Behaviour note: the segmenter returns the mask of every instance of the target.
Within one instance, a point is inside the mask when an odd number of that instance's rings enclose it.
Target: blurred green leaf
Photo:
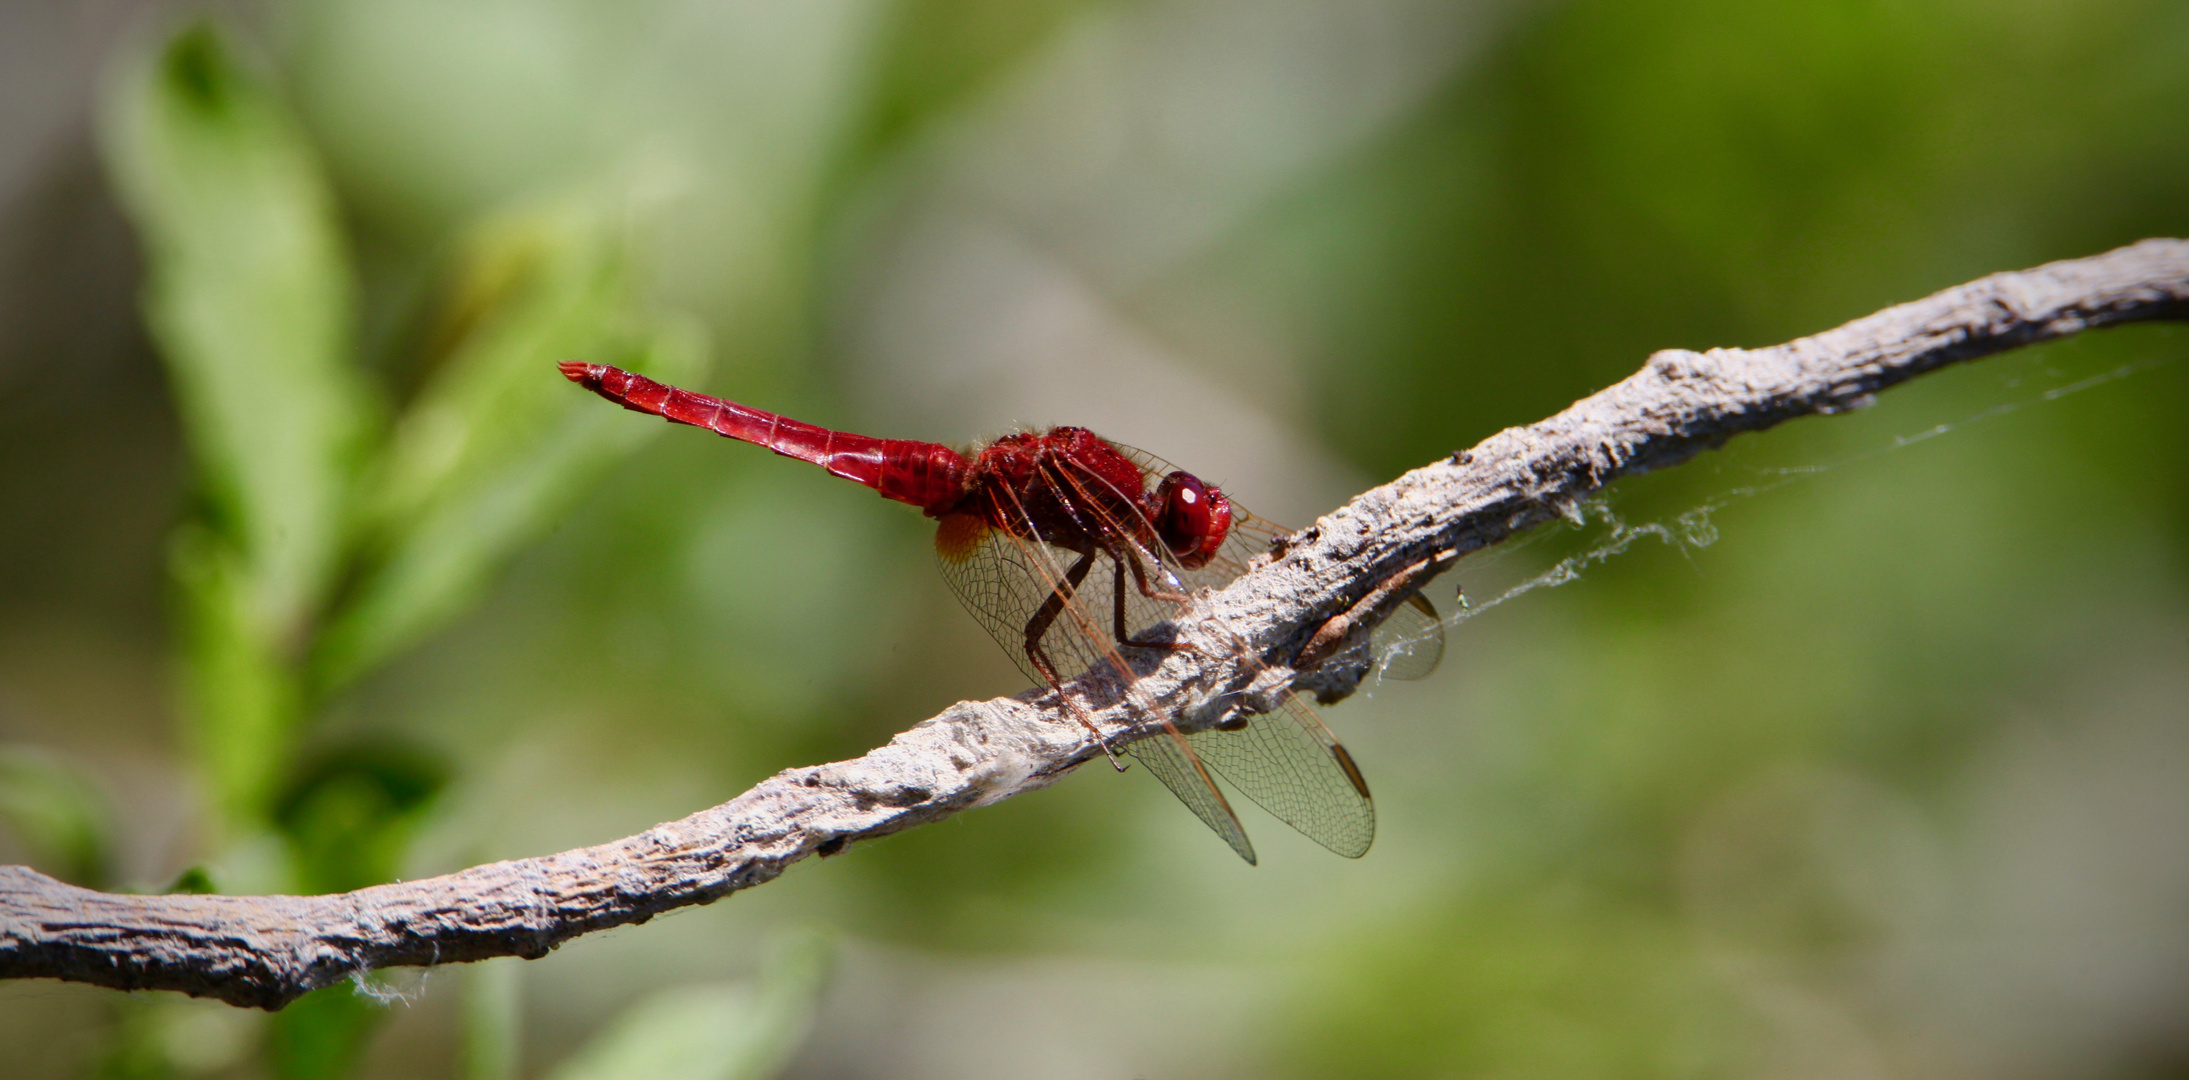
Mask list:
[[[89,1075],[97,1080],[168,1080],[212,1074],[227,1075],[254,1049],[268,1017],[254,1010],[237,1009],[216,1001],[188,999],[173,995],[131,995],[115,999],[111,1043],[91,1064]]]
[[[386,1010],[385,1004],[360,992],[354,983],[342,983],[308,993],[272,1017],[267,1048],[276,1076],[284,1080],[334,1080],[354,1074],[367,1037]]]
[[[522,981],[521,960],[513,957],[472,963],[464,969],[463,1042],[461,1076],[466,1080],[515,1080],[521,1057]]]
[[[695,321],[671,317],[643,323],[633,317],[624,254],[605,216],[575,203],[562,203],[492,221],[472,237],[432,344],[448,354],[399,423],[388,450],[371,475],[367,504],[371,568],[337,613],[314,660],[319,687],[337,688],[469,606],[500,562],[518,545],[540,532],[592,479],[658,429],[634,423],[573,387],[554,368],[557,360],[576,359],[617,364],[669,381],[692,382],[705,368],[704,334]]]
[[[295,855],[296,888],[311,893],[343,892],[394,879],[398,873],[412,828],[447,782],[447,770],[437,759],[417,749],[392,742],[344,747],[323,756],[300,775],[278,807],[275,816]]]
[[[169,1057],[162,1027],[163,1015],[162,1002],[152,997],[130,995],[122,997],[115,1003],[115,1013],[107,1044],[93,1061],[88,1071],[93,1080],[170,1080],[180,1074]]]
[[[640,1000],[551,1075],[552,1080],[758,1080],[778,1074],[807,1035],[833,955],[833,944],[819,933],[806,933],[782,943],[757,989],[740,984],[713,984],[670,988]]]
[[[1390,916],[1371,945],[1346,952],[1287,1027],[1280,1075],[1688,1078],[1755,1074],[1753,1017],[1742,1014],[1734,987],[1698,959],[1679,925],[1631,902],[1611,909],[1576,910],[1570,900],[1519,895]]]
[[[294,643],[331,578],[343,537],[346,491],[365,430],[367,400],[351,364],[352,283],[334,200],[313,149],[269,85],[242,65],[211,23],[196,22],[155,51],[123,65],[107,99],[102,134],[115,185],[141,236],[147,259],[145,317],[167,365],[205,499],[205,518],[220,541],[241,553],[233,580],[245,631],[271,647]]]
[[[248,571],[241,556],[204,526],[192,523],[180,527],[171,548],[170,562],[178,599],[184,689],[193,720],[187,732],[224,832],[262,824],[290,753],[299,703],[295,683],[252,617]]]
[[[181,872],[161,891],[170,894],[211,895],[220,892],[210,872],[204,865],[192,865]]]
[[[893,151],[929,123],[964,108],[997,79],[1018,67],[1085,11],[1098,5],[1087,0],[906,0],[890,7],[890,20],[875,53],[868,111],[862,136],[854,143],[856,161],[871,166],[865,158]]]
[[[33,862],[59,879],[90,888],[105,888],[112,870],[112,816],[104,796],[83,772],[53,753],[29,746],[0,746],[0,819],[27,849]]]

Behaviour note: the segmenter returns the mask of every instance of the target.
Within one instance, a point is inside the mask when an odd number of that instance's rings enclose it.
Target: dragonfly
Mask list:
[[[625,408],[700,428],[820,466],[938,520],[935,548],[944,579],[966,608],[1032,679],[1056,691],[1115,763],[1115,753],[1062,687],[1089,670],[1108,670],[1129,688],[1134,680],[1126,652],[1182,650],[1171,621],[1197,591],[1227,584],[1286,531],[1242,509],[1219,487],[1143,452],[1071,425],[1012,433],[965,450],[933,442],[872,437],[827,429],[752,407],[679,388],[609,365],[570,361],[558,365],[566,378]],[[1254,847],[1213,772],[1294,829],[1339,855],[1358,859],[1374,841],[1375,813],[1367,782],[1351,755],[1300,695],[1285,689],[1266,713],[1230,716],[1217,728],[1184,734],[1163,717],[1160,731],[1124,747],[1250,865],[1258,862]],[[1386,677],[1413,678],[1428,674],[1442,654],[1442,626],[1429,602],[1415,591],[1387,622],[1388,639],[1411,644],[1383,661]]]

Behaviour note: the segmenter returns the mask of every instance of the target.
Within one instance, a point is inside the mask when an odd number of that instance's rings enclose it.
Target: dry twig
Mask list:
[[[269,1010],[363,970],[512,956],[539,957],[569,938],[725,896],[776,877],[790,863],[1042,787],[1101,752],[1051,693],[958,704],[856,760],[785,771],[724,804],[607,844],[329,896],[113,895],[72,887],[24,867],[0,867],[0,978],[63,978],[113,987],[170,989]],[[1284,543],[1273,559],[1193,607],[1179,636],[1243,638],[1260,658],[1233,659],[1230,647],[1172,651],[1139,685],[1183,730],[1199,730],[1296,674],[1279,659],[1296,656],[1317,629],[1421,562],[1480,549],[1563,514],[1615,479],[1678,463],[1735,435],[1806,415],[1837,413],[1868,403],[1877,391],[1949,364],[2131,320],[2189,319],[2189,241],[2154,239],[2098,256],[1987,277],[1789,344],[1760,350],[1660,351],[1636,374],[1540,423],[1506,430],[1467,450],[1365,493]],[[1146,727],[1097,674],[1071,686],[1105,734],[1122,740]]]

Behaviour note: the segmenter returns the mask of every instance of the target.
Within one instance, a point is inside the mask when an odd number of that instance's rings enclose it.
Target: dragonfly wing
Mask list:
[[[1170,764],[1168,776],[1156,764],[1149,765],[1182,800],[1245,855],[1243,831],[1234,841],[1230,829],[1201,808],[1211,793],[1221,797],[1193,765],[1196,759],[1289,825],[1340,855],[1360,858],[1374,839],[1374,812],[1365,781],[1349,755],[1305,702],[1288,693],[1281,707],[1269,715],[1254,718],[1240,731],[1210,730],[1183,737],[1193,756]],[[1161,562],[1161,571],[1187,589],[1220,587],[1242,572],[1283,530],[1234,506],[1234,528],[1219,556],[1193,571],[1180,567],[1158,543],[1150,554]],[[1146,604],[1141,618],[1128,617],[1128,623],[1153,623],[1176,613],[1175,603]],[[1123,448],[1153,479],[1171,471],[1167,463],[1144,453]],[[1140,607],[1135,589],[1127,588],[1127,609]],[[1427,626],[1442,629],[1424,600]],[[1121,523],[1153,534],[1146,522]],[[1135,746],[1159,747],[1163,740],[1156,737]],[[1091,606],[1100,594],[1090,590],[1082,593]],[[1422,609],[1408,607],[1417,621]]]
[[[1035,517],[1023,513],[1021,496],[1004,493],[1015,505],[988,507],[984,518],[953,514],[942,521],[936,544],[945,578],[976,618],[1037,681],[1052,681],[1027,658],[1026,626],[1037,611],[1048,608],[1040,645],[1059,682],[1099,666],[1114,671],[1143,715],[1152,713],[1121,650],[1134,652],[1158,640],[1143,635],[1175,616],[1189,591],[1228,583],[1282,531],[1238,510],[1235,530],[1218,558],[1187,570],[1153,538],[1157,532],[1142,514],[1138,492],[1115,490],[1112,477],[1059,460],[1044,471],[1038,496],[1052,513],[1068,513],[1085,534],[1108,538],[1091,557],[1075,542],[1070,549],[1042,542]],[[1360,857],[1374,840],[1374,816],[1365,783],[1345,751],[1305,704],[1289,694],[1280,710],[1235,732],[1206,732],[1184,737],[1169,729],[1125,748],[1251,865],[1257,858],[1245,830],[1210,772],[1216,770],[1290,826],[1343,856]],[[1141,482],[1151,484],[1169,469],[1149,458]],[[990,527],[983,520],[1014,520],[1011,529]]]
[[[1382,663],[1382,677],[1401,680],[1418,680],[1431,674],[1441,662],[1445,646],[1445,630],[1434,605],[1418,591],[1412,595],[1376,628],[1371,637],[1371,652]]]
[[[1360,858],[1371,846],[1375,831],[1374,809],[1365,782],[1351,758],[1308,705],[1295,695],[1287,695],[1284,705],[1272,713],[1254,717],[1239,731],[1209,730],[1185,736],[1201,760],[1272,815],[1334,852],[1348,858]]]
[[[1166,731],[1131,744],[1126,750],[1159,779],[1190,810],[1221,837],[1251,866],[1257,863],[1256,853],[1241,823],[1187,743],[1176,732]]]
[[[991,527],[971,515],[950,515],[941,522],[935,545],[944,579],[975,618],[1036,683],[1049,682],[1027,655],[1025,636],[1026,621],[1061,589],[1066,597],[1042,643],[1060,681],[1070,679],[1098,665],[1113,670],[1133,694],[1131,672],[1115,646],[1115,605],[1124,600],[1127,627],[1138,630],[1162,621],[1170,607],[1155,604],[1129,584],[1121,590],[1114,561],[1098,558],[1075,589],[1068,582],[1077,554]],[[1167,730],[1125,748],[1250,865],[1257,860],[1242,824],[1205,768],[1177,732]]]
[[[1030,618],[1056,591],[1079,556],[1037,541],[1022,539],[990,527],[971,515],[955,514],[944,517],[936,537],[938,562],[943,578],[968,612],[981,624],[1033,682],[1047,686],[1047,678],[1035,668],[1026,650],[1025,629]],[[1045,648],[1057,667],[1059,680],[1070,680],[1085,671],[1098,660],[1084,643],[1083,613],[1069,609],[1058,617],[1059,630],[1045,637]],[[1110,588],[1107,577],[1099,567],[1076,591]]]

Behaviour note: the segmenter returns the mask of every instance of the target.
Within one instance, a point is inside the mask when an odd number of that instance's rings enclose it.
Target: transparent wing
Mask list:
[[[1098,665],[1108,665],[1130,688],[1132,673],[1113,645],[1115,626],[1101,623],[1082,598],[1108,596],[1112,598],[1111,622],[1115,620],[1116,566],[1097,556],[1076,587],[1069,584],[1072,572],[1085,556],[1055,546],[1008,534],[967,517],[945,520],[936,544],[943,575],[963,604],[1035,683],[1048,684],[1026,647],[1026,622],[1065,584],[1070,600],[1057,611],[1055,628],[1044,636],[1041,647],[1061,680],[1069,680]],[[1258,861],[1244,827],[1195,754],[1176,732],[1167,730],[1134,743],[1125,749],[1250,865]],[[1147,610],[1137,606],[1134,611],[1144,618]]]
[[[1205,764],[1271,814],[1333,852],[1349,858],[1360,858],[1371,846],[1375,831],[1374,809],[1365,782],[1351,758],[1307,703],[1289,694],[1282,708],[1252,719],[1239,731],[1207,730],[1184,737]]]
[[[1248,836],[1228,802],[1178,734],[1168,731],[1132,743],[1126,751],[1140,762],[1201,820],[1227,842],[1236,853],[1251,865],[1257,864],[1257,857]]]
[[[938,542],[938,562],[945,580],[966,608],[1034,683],[1049,683],[1029,653],[1026,630],[1035,615],[1063,585],[1068,601],[1057,610],[1051,629],[1041,637],[1040,648],[1054,667],[1057,681],[1068,681],[1102,664],[1129,680],[1132,668],[1117,650],[1118,585],[1123,585],[1125,638],[1142,634],[1168,620],[1169,606],[1142,596],[1129,579],[1120,581],[1116,563],[1099,553],[1082,569],[1075,585],[1071,575],[1086,557],[1082,554],[986,527],[966,517],[964,526],[945,520],[945,529],[979,530],[974,542],[951,549]]]
[[[1021,542],[969,515],[951,515],[942,520],[937,537],[938,564],[944,579],[965,608],[1035,683],[1046,683],[1044,676],[1034,667],[1026,651],[1024,634],[1028,621],[1065,578],[1068,568],[1080,556],[1036,542]],[[1088,664],[1081,661],[1071,672],[1059,671],[1059,677],[1067,680],[1084,671]]]
[[[1188,571],[1161,545],[1137,506],[1141,492],[1117,493],[1099,476],[1061,462],[1041,495],[1069,508],[1080,527],[1106,539],[1092,554],[1045,541],[1031,518],[1005,506],[987,508],[992,520],[1014,521],[1013,529],[992,528],[970,514],[944,518],[936,540],[942,573],[967,609],[1036,683],[1049,683],[1029,647],[1027,626],[1048,608],[1053,619],[1037,647],[1060,683],[1107,664],[1142,711],[1152,714],[1152,705],[1138,699],[1127,655],[1167,639],[1160,631],[1191,592],[1227,584],[1284,530],[1236,509],[1233,532],[1214,560]],[[1211,768],[1285,823],[1341,855],[1358,858],[1373,842],[1374,815],[1364,782],[1350,757],[1306,704],[1290,694],[1281,708],[1235,732],[1163,733],[1142,739],[1126,749],[1250,864],[1257,858],[1245,831],[1209,772]],[[1119,446],[1144,471],[1143,482],[1150,488],[1173,468],[1152,456]]]

